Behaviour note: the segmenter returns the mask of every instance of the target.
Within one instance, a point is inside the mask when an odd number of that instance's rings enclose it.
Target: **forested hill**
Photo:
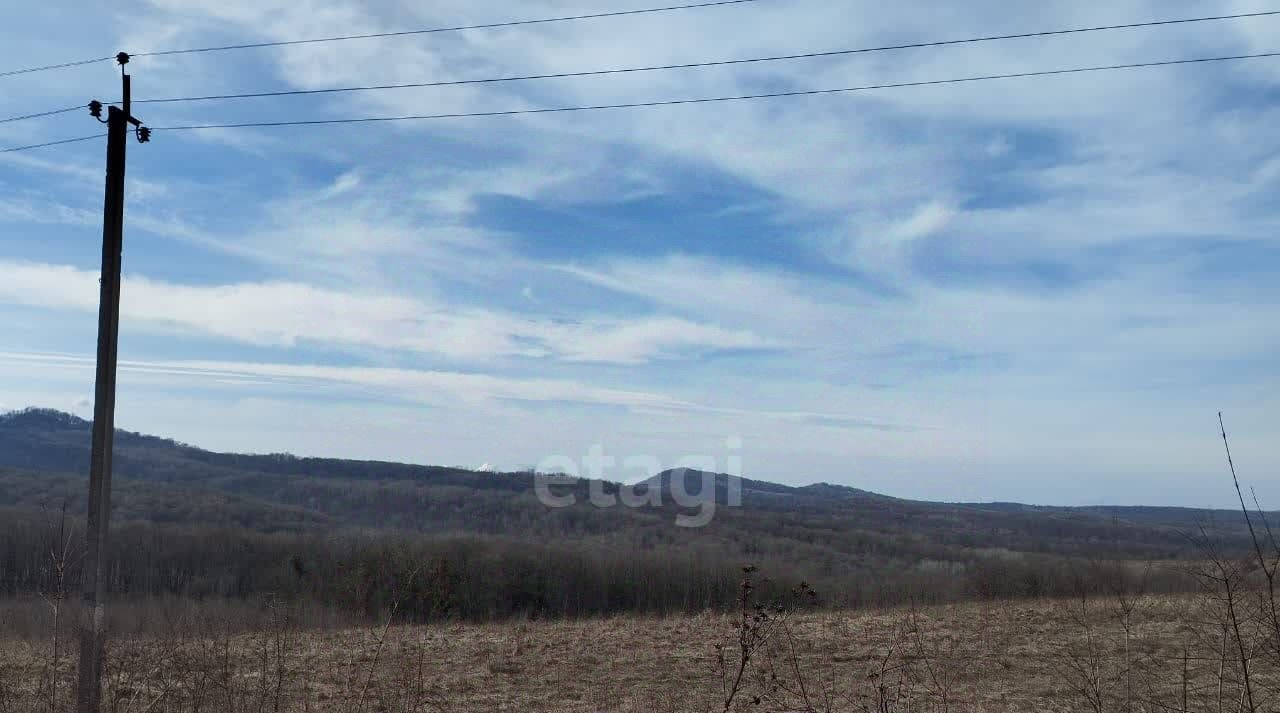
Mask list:
[[[447,480],[451,476],[473,478],[477,473],[456,469],[383,462],[368,462],[332,459],[300,458],[285,454],[253,455],[214,453],[167,439],[119,430],[116,435],[116,470],[126,477],[147,480],[200,482],[230,473],[250,472],[289,476],[305,476],[367,480]],[[92,422],[62,412],[40,408],[0,415],[0,466],[38,471],[71,473],[88,472]]]
[[[516,538],[524,547],[566,548],[708,568],[750,561],[818,581],[858,582],[857,586],[896,589],[978,588],[989,593],[1039,591],[1079,570],[1078,564],[1102,560],[1165,561],[1198,557],[1191,538],[1203,525],[1231,547],[1243,546],[1242,518],[1238,512],[1158,508],[1052,508],[1005,504],[946,504],[897,499],[828,483],[797,487],[750,480],[741,481],[742,507],[726,507],[731,480],[715,475],[715,511],[704,527],[677,527],[677,517],[706,513],[709,503],[678,505],[669,494],[675,473],[664,473],[650,482],[663,496],[658,505],[597,507],[589,503],[590,482],[557,487],[557,493],[574,495],[575,505],[551,509],[537,499],[533,474],[477,472],[464,469],[270,455],[219,454],[152,436],[123,432],[116,435],[114,522],[305,537],[343,533],[387,532],[410,538]],[[31,410],[0,416],[0,513],[82,512],[92,426],[82,419],[56,411]],[[689,472],[686,492],[698,493],[704,474]],[[595,482],[595,490],[616,495],[617,484]]]
[[[391,527],[433,531],[446,523],[431,518],[435,509],[422,495],[431,490],[456,496],[467,492],[533,496],[533,475],[384,462],[297,457],[285,454],[254,455],[217,453],[155,436],[118,430],[115,447],[116,480],[165,484],[173,495],[195,488],[241,498],[236,503],[312,507],[315,522]],[[849,517],[849,527],[901,526],[905,537],[916,538],[935,528],[984,533],[991,537],[1022,532],[1029,540],[1024,543],[1002,542],[1016,549],[1043,550],[1048,540],[1073,538],[1115,540],[1118,533],[1141,540],[1168,540],[1152,532],[1170,533],[1204,525],[1231,530],[1243,523],[1239,512],[1163,507],[1047,507],[1010,503],[950,504],[903,500],[845,486],[822,483],[799,487],[742,478],[740,485],[744,509],[775,513],[780,517]],[[30,409],[0,415],[0,467],[8,478],[60,482],[84,477],[89,468],[91,422],[54,410]],[[448,517],[448,529],[507,529],[520,526],[520,522],[502,522],[502,512],[492,511],[484,522],[457,522]],[[703,484],[703,473],[686,472],[683,492],[698,494]],[[722,504],[728,500],[729,476],[715,475],[716,501]],[[649,482],[670,494],[673,476],[669,471]],[[346,491],[352,502],[335,502],[322,495]],[[12,492],[0,497],[0,504],[19,504]],[[585,482],[580,500],[586,500]],[[368,502],[373,493],[380,502]]]

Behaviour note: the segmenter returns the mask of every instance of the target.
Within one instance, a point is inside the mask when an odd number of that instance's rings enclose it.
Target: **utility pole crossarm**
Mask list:
[[[130,76],[123,71],[124,66],[130,60],[125,52],[116,57],[122,69],[123,107],[108,106],[108,116],[105,121],[101,117],[103,105],[96,100],[89,104],[90,115],[108,125],[96,385],[85,550],[83,571],[83,601],[79,625],[80,659],[77,688],[77,713],[99,713],[101,709],[101,680],[106,640],[107,557],[113,456],[128,127],[134,126],[138,142],[146,143],[151,132],[131,115]]]

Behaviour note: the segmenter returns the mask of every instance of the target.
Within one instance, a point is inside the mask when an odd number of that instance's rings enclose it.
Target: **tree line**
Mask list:
[[[270,597],[301,601],[374,620],[394,608],[402,619],[418,622],[446,620],[488,621],[517,617],[583,617],[629,613],[664,615],[726,609],[734,604],[743,564],[756,564],[771,575],[762,590],[786,591],[804,580],[817,589],[823,604],[838,607],[897,605],[907,602],[938,603],[968,599],[1071,595],[1115,578],[1110,568],[1141,566],[1130,560],[1090,560],[1020,553],[975,553],[966,561],[925,561],[897,569],[845,565],[837,568],[765,555],[749,563],[738,548],[717,544],[638,547],[594,541],[560,542],[477,535],[429,536],[407,533],[374,533],[349,530],[335,534],[261,533],[245,529],[184,527],[136,523],[115,530],[107,570],[111,590],[119,598],[175,597],[251,602]],[[0,597],[34,597],[55,587],[52,554],[58,550],[58,530],[50,514],[3,511],[0,520]],[[1176,567],[1156,566],[1147,571],[1150,591],[1184,591],[1192,584]],[[79,559],[74,538],[66,585],[74,592]]]

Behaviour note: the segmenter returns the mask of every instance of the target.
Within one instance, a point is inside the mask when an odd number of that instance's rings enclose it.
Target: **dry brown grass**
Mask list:
[[[171,636],[117,640],[111,653],[105,699],[111,711],[552,711],[561,712],[632,711],[650,713],[723,710],[722,682],[716,663],[716,643],[731,649],[736,636],[731,615],[707,614],[667,619],[624,617],[594,621],[358,628],[304,632],[291,628],[283,617],[251,634],[220,633],[207,622],[176,627]],[[945,711],[1217,710],[1216,701],[1238,697],[1235,668],[1202,598],[1150,597],[1135,601],[1127,614],[1112,600],[1000,603],[856,613],[795,613],[752,664],[734,710]],[[0,640],[0,713],[47,710],[48,645]],[[58,674],[65,702],[74,671],[64,658]]]

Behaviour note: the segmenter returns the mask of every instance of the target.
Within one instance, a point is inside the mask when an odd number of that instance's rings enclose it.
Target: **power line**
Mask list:
[[[59,140],[42,143],[0,149],[0,153],[5,153],[21,151],[52,146],[86,141],[101,138],[106,134],[96,134],[94,135]]]
[[[29,114],[4,118],[0,118],[0,123],[7,123],[30,119],[55,115],[75,111],[84,110],[87,105],[76,105],[78,106],[62,108]]]
[[[0,72],[0,78],[30,73],[94,64],[114,59],[114,57],[104,57],[47,65]]]
[[[640,15],[753,3],[764,0],[716,0],[711,1],[651,8],[584,14],[527,20],[510,21],[375,33],[304,39],[165,50],[131,53],[131,57],[150,57],[276,47],[357,40],[456,32],[469,30],[492,29]],[[113,56],[102,57],[0,72],[0,78],[23,74],[87,65],[114,60]]]
[[[1260,12],[1087,27],[916,43],[738,59],[594,70],[511,76],[506,77],[391,84],[351,86],[346,87],[274,91],[134,100],[138,103],[174,103],[310,95],[353,92],[482,84],[651,72],[821,58],[898,50],[946,46],[1125,29],[1141,28],[1280,15],[1280,11]]]
[[[404,36],[523,26],[595,19],[619,17],[752,3],[763,0],[718,0],[714,1],[644,9],[606,12],[519,21],[512,21],[434,28],[283,41],[266,42],[135,53],[134,57],[160,56],[274,47],[368,39],[399,37]]]
[[[272,91],[148,99],[134,99],[135,103],[176,103],[329,94],[353,92],[468,85],[625,74],[738,65],[842,56],[910,49],[926,48],[1128,29],[1144,28],[1280,15],[1280,11],[1259,12],[1084,27],[916,43],[738,59],[597,70],[576,71],[488,78],[355,86],[328,88]],[[16,121],[73,111],[81,107],[72,107],[1,119],[0,123]]]
[[[730,96],[532,109],[480,112],[304,120],[210,124],[161,127],[154,127],[153,131],[171,131],[325,125],[489,117],[655,107],[714,103],[835,94],[890,89],[968,83],[997,80],[1079,74],[1133,69],[1209,63],[1280,57],[1280,52],[1097,66],[1028,72],[996,74],[934,80],[866,85],[854,87],[806,90]],[[102,135],[96,135],[4,149],[0,149],[0,153],[18,151],[94,139]]]
[[[233,123],[154,127],[153,131],[167,131],[324,125],[507,116],[536,114],[561,113],[715,103],[847,93],[887,89],[955,84],[997,80],[1087,73],[1276,57],[1280,56],[1280,52],[1099,66],[1028,72],[985,75],[935,80],[868,85],[842,88],[803,90],[730,96],[532,109],[419,115]]]

